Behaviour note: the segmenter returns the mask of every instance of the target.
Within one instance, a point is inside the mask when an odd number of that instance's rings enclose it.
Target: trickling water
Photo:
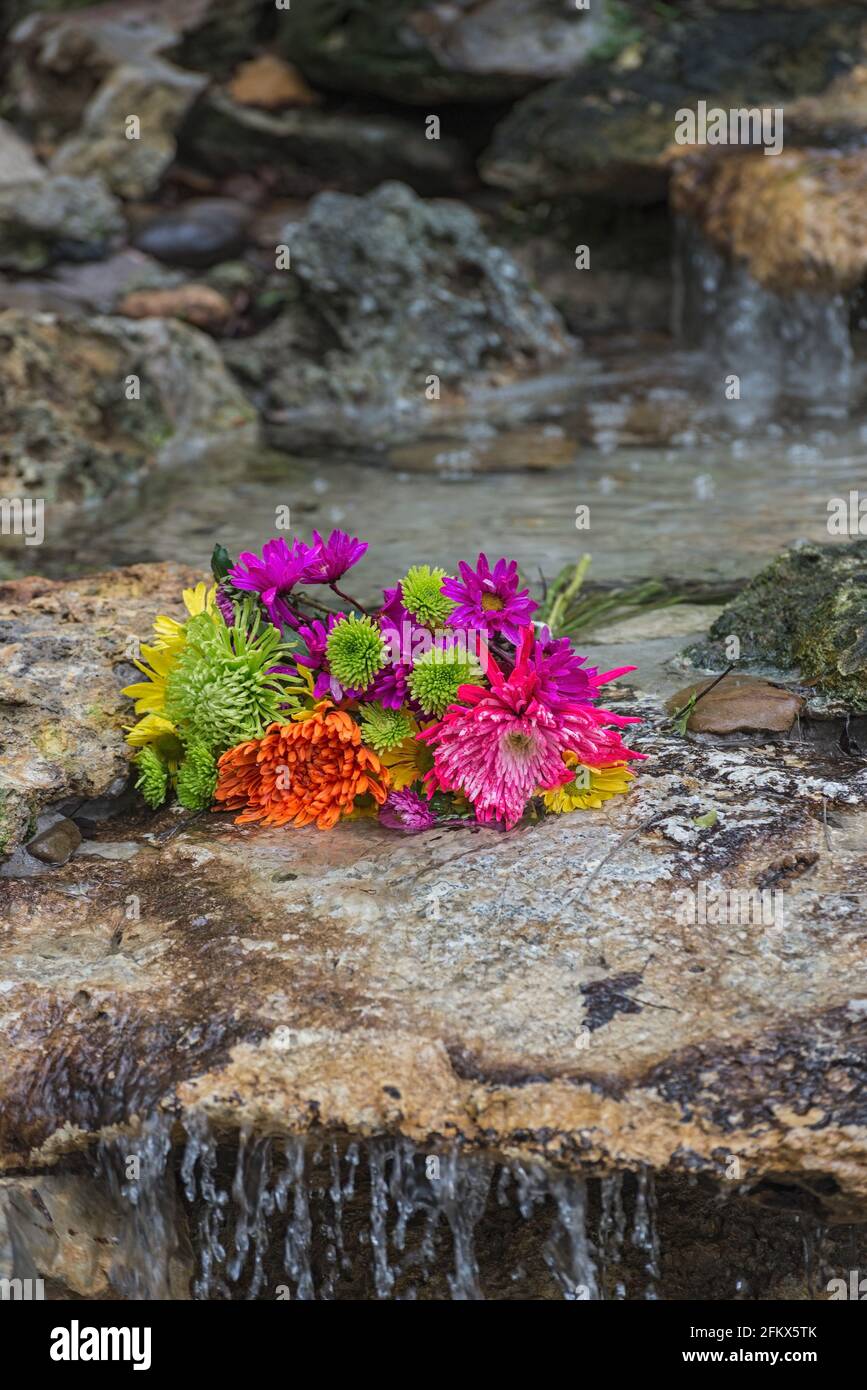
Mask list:
[[[216,1186],[217,1148],[216,1139],[204,1117],[194,1114],[186,1117],[184,1123],[188,1138],[181,1165],[181,1176],[187,1201],[192,1205],[198,1193],[200,1204],[197,1222],[197,1239],[195,1243],[199,1253],[200,1267],[193,1288],[195,1298],[206,1300],[215,1297],[229,1298],[228,1285],[216,1274],[227,1258],[221,1235],[225,1222],[229,1196]],[[196,1165],[199,1169],[198,1184],[196,1180]]]
[[[824,1245],[827,1229],[824,1225],[813,1218],[800,1216],[796,1219],[801,1228],[804,1265],[804,1281],[809,1298],[815,1299],[817,1288],[824,1280],[823,1255]]]
[[[626,1214],[623,1202],[623,1173],[614,1173],[601,1179],[601,1209],[599,1226],[600,1240],[600,1256],[603,1288],[610,1269],[616,1268],[620,1263],[626,1231]],[[615,1299],[626,1299],[626,1290],[622,1280],[614,1280],[613,1291]]]
[[[745,423],[766,417],[780,398],[845,403],[851,391],[854,356],[849,333],[850,306],[847,297],[794,291],[782,296],[760,286],[745,267],[729,263],[688,223],[679,224],[675,245],[675,330],[680,337],[712,353],[723,374],[734,373],[740,378],[741,394],[736,410]]]
[[[587,1236],[586,1183],[570,1175],[558,1175],[550,1177],[550,1189],[556,1203],[557,1217],[546,1247],[545,1258],[567,1300],[596,1300],[599,1296],[596,1278],[596,1268]]]
[[[122,1215],[111,1281],[119,1294],[131,1299],[183,1297],[190,1271],[189,1245],[196,1261],[189,1287],[195,1299],[451,1298],[460,1301],[521,1296],[585,1300],[665,1297],[655,1179],[649,1168],[590,1179],[532,1162],[504,1161],[465,1152],[458,1143],[432,1154],[403,1138],[377,1137],[362,1144],[333,1137],[314,1146],[303,1137],[260,1137],[247,1130],[221,1141],[200,1114],[185,1117],[186,1143],[181,1153],[172,1153],[172,1118],[160,1115],[149,1118],[136,1137],[99,1146],[97,1171]],[[813,1217],[795,1213],[788,1219],[788,1267],[812,1298],[826,1279],[825,1254],[839,1249]],[[785,1270],[763,1271],[761,1242],[755,1262],[740,1246],[723,1297],[754,1298]],[[736,1203],[720,1203],[710,1188],[706,1200],[712,1223],[726,1222]],[[669,1259],[664,1281],[679,1274]],[[857,1268],[857,1252],[848,1250],[844,1258]]]
[[[645,1269],[649,1279],[644,1297],[649,1300],[657,1299],[656,1282],[659,1277],[659,1250],[657,1233],[655,1184],[652,1172],[644,1166],[638,1173],[632,1237],[633,1243],[646,1257]]]
[[[132,1299],[165,1299],[173,1296],[171,1263],[178,1246],[174,1185],[166,1180],[166,1166],[171,1149],[172,1117],[156,1112],[145,1120],[137,1136],[100,1143],[97,1150],[97,1170],[121,1216],[118,1241],[111,1270],[112,1283],[122,1296]]]
[[[439,1204],[449,1224],[453,1236],[455,1265],[454,1274],[449,1276],[449,1285],[453,1299],[462,1301],[482,1299],[476,1258],[474,1233],[487,1204],[492,1174],[490,1166],[480,1163],[468,1163],[462,1159],[457,1147],[453,1147],[444,1158],[436,1190]]]

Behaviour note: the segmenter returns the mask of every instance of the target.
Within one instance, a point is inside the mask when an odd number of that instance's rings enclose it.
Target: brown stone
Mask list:
[[[801,697],[768,681],[747,675],[731,674],[726,676],[696,703],[687,725],[689,732],[721,734],[756,731],[784,732],[791,728],[804,703]],[[710,687],[716,678],[710,678],[682,688],[669,699],[667,707],[672,714],[685,708],[693,694],[697,696]]]
[[[320,103],[320,98],[295,67],[272,54],[265,54],[240,65],[227,87],[230,95],[239,104],[274,110],[292,106],[311,106]]]
[[[745,264],[755,280],[769,289],[788,294],[797,289],[837,292],[853,289],[867,276],[867,149],[842,153],[834,150],[792,149],[770,158],[760,151],[730,153],[711,149],[680,160],[674,169],[670,197],[673,210],[695,222],[704,237],[730,260]]]
[[[59,818],[37,834],[27,845],[28,853],[46,864],[57,865],[66,863],[82,841],[81,831],[73,821],[65,817]]]
[[[206,285],[188,284],[176,288],[134,291],[123,298],[117,306],[117,312],[130,318],[176,318],[216,334],[224,328],[233,311],[227,299],[216,290]]]

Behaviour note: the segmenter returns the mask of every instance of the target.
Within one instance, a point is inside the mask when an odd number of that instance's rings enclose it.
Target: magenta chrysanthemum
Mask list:
[[[573,775],[562,757],[567,750],[576,753],[580,760],[596,765],[640,756],[625,748],[618,734],[602,727],[606,722],[631,722],[585,704],[568,705],[546,700],[532,655],[533,631],[529,626],[519,636],[519,649],[513,672],[506,678],[492,659],[488,664],[490,690],[474,685],[461,686],[457,697],[465,703],[450,706],[441,722],[416,736],[434,747],[434,766],[424,779],[429,796],[436,791],[462,791],[472,804],[479,822],[502,820],[509,829],[520,819],[533,794],[565,784]]]
[[[368,544],[350,536],[346,532],[334,529],[326,542],[317,531],[313,530],[313,546],[315,553],[301,575],[301,582],[308,584],[334,583],[363,557],[368,548]]]
[[[242,552],[237,563],[229,572],[228,578],[236,589],[258,593],[273,625],[281,629],[284,625],[297,626],[297,620],[285,598],[298,582],[316,554],[316,548],[298,540],[294,541],[291,549],[283,537],[270,540],[263,545],[261,558],[252,552]]]
[[[410,701],[407,681],[411,668],[403,663],[385,665],[375,677],[371,685],[365,693],[365,699],[376,701],[387,709],[399,709]]]
[[[232,626],[235,621],[235,615],[234,606],[231,599],[221,584],[216,585],[215,599],[216,605],[227,626]]]
[[[460,579],[445,578],[442,585],[442,592],[457,604],[449,619],[452,627],[473,627],[482,629],[491,634],[501,634],[517,645],[519,638],[519,630],[531,621],[533,613],[538,605],[530,598],[528,589],[519,590],[517,563],[501,557],[491,570],[485,553],[480,553],[475,570],[464,562],[459,563]]]
[[[379,811],[379,821],[389,828],[403,831],[407,833],[418,833],[432,828],[437,822],[437,817],[427,802],[422,799],[416,791],[409,789],[391,792]]]

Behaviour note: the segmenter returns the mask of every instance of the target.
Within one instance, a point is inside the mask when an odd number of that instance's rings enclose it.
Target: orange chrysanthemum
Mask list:
[[[390,776],[374,752],[362,744],[359,726],[346,712],[332,708],[330,701],[322,701],[314,711],[291,723],[270,725],[263,737],[237,745],[220,756],[215,800],[231,810],[242,810],[235,823],[259,821],[267,825],[284,825],[291,822],[300,827],[313,822],[321,829],[330,829],[342,815],[351,814],[355,798],[369,791],[379,805],[386,799]]]

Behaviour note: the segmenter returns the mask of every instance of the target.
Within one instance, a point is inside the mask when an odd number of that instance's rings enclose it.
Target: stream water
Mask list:
[[[424,557],[451,566],[483,549],[516,558],[528,578],[552,574],[587,550],[593,555],[592,579],[605,581],[648,576],[697,580],[751,577],[776,551],[800,538],[827,541],[828,501],[864,484],[867,446],[863,363],[850,363],[844,397],[812,389],[769,398],[761,382],[745,375],[741,400],[725,398],[725,352],[675,350],[665,339],[635,339],[586,343],[568,375],[536,383],[536,421],[499,429],[482,419],[463,427],[462,436],[411,442],[383,457],[308,458],[227,444],[182,467],[163,469],[117,489],[107,500],[46,509],[46,538],[40,548],[22,546],[18,537],[0,536],[0,561],[13,570],[62,576],[140,561],[175,559],[205,568],[216,538],[233,552],[258,546],[277,531],[278,509],[289,508],[292,531],[303,535],[340,525],[372,543],[355,580],[363,600]],[[774,333],[757,329],[750,359],[758,358]],[[732,312],[744,322],[749,322],[743,296]],[[709,303],[718,294],[714,281],[705,292]]]

